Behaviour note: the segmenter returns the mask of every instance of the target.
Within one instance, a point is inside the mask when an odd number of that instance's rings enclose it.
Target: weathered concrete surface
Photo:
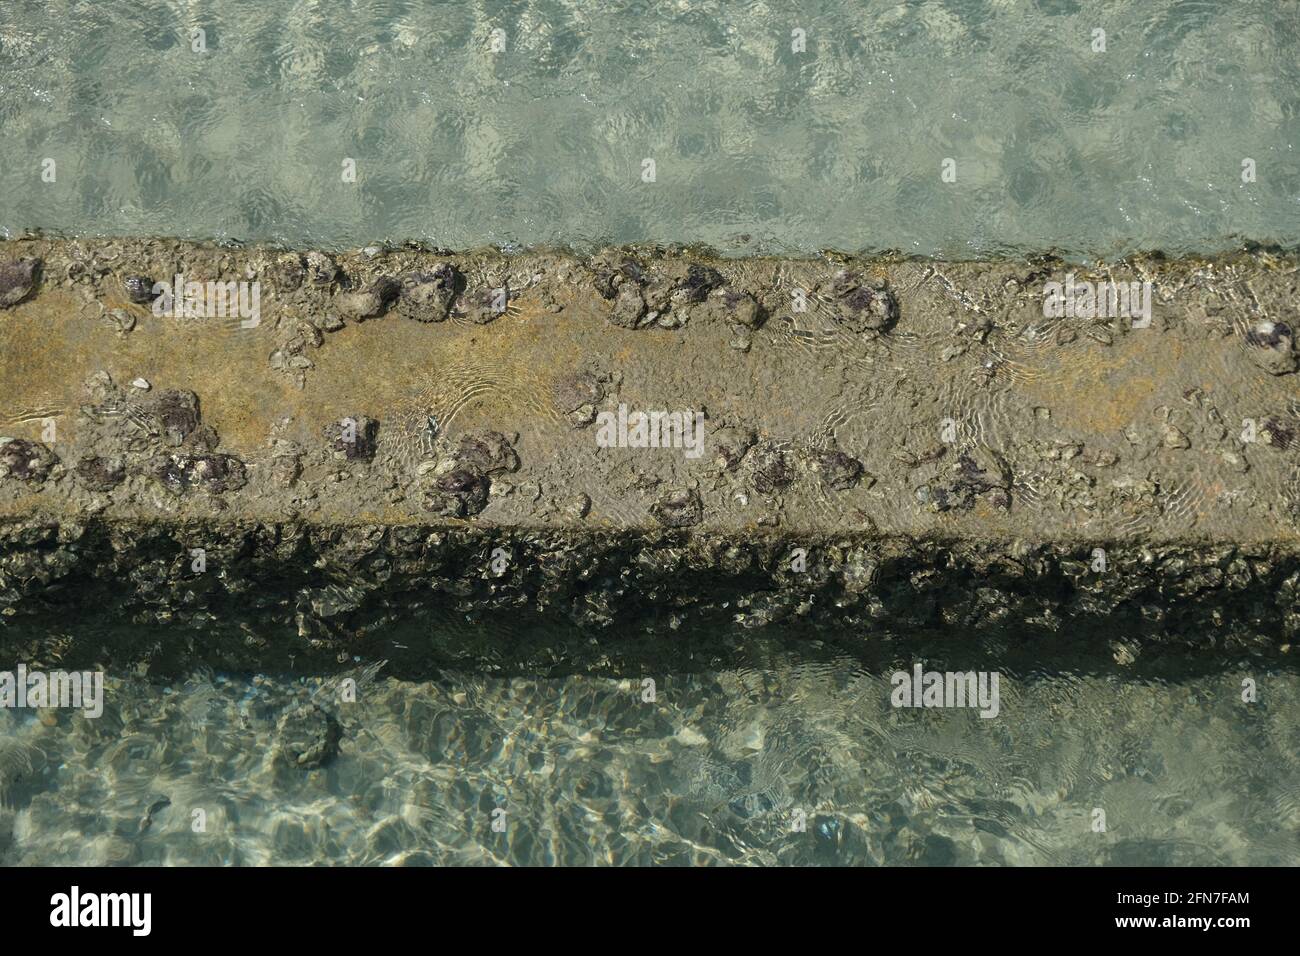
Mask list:
[[[583,259],[554,253],[452,255],[406,248],[331,256],[157,241],[25,240],[0,243],[0,616],[11,624],[85,601],[126,619],[210,622],[214,613],[293,625],[291,648],[248,645],[250,657],[336,656],[405,608],[537,608],[580,623],[813,620],[912,624],[1059,623],[1105,616],[1185,629],[1188,643],[1234,640],[1280,650],[1300,621],[1294,602],[1300,581],[1300,379],[1293,336],[1300,272],[1296,260],[1262,253],[1207,261],[1139,260],[1088,271],[1053,261],[953,264],[907,261],[717,259],[685,252],[626,248]],[[1043,318],[1044,283],[1079,280],[1153,282],[1151,327],[1135,329],[1129,319]],[[191,281],[258,282],[261,319],[156,316],[150,287],[179,273]],[[677,449],[598,447],[599,414],[698,410],[706,416],[701,457]],[[206,570],[193,571],[191,551],[202,548]],[[54,655],[53,638],[27,650]]]

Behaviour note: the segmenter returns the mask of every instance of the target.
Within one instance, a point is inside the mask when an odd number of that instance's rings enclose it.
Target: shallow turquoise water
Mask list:
[[[12,234],[33,228],[83,234],[144,233],[334,245],[417,238],[450,247],[650,241],[710,243],[728,252],[898,249],[908,253],[970,256],[1056,247],[1079,256],[1115,255],[1138,247],[1203,252],[1251,240],[1295,245],[1300,237],[1300,6],[1293,0],[933,0],[864,3],[578,0],[521,3],[309,0],[5,0],[0,14],[0,230]],[[1240,181],[1245,157],[1256,162],[1257,182]],[[945,158],[956,161],[956,183],[940,180]],[[357,182],[342,182],[346,158],[357,161]],[[1094,28],[1106,30],[1106,52],[1092,51]],[[40,178],[46,158],[56,160],[56,182]],[[192,51],[193,29],[203,29],[206,52]],[[641,180],[645,159],[655,160],[655,183]],[[503,52],[491,52],[493,30],[502,30]]]

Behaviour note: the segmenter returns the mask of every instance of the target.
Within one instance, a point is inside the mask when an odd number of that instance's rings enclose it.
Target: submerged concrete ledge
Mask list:
[[[1203,260],[1139,259],[1087,269],[1052,260],[946,263],[827,256],[816,260],[720,259],[692,251],[626,248],[583,257],[553,252],[452,254],[411,248],[332,254],[144,240],[22,240],[0,244],[0,649],[46,658],[107,653],[63,632],[34,637],[17,627],[81,605],[120,621],[284,625],[282,642],[252,636],[229,654],[244,663],[344,659],[402,613],[530,609],[590,626],[809,621],[851,626],[1012,625],[1059,631],[1076,621],[1129,621],[1193,644],[1289,649],[1300,582],[1300,357],[1294,344],[1300,263],[1263,252]]]

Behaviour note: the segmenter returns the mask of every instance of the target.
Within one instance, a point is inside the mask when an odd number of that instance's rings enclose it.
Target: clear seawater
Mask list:
[[[1300,4],[1292,0],[928,0],[883,2],[268,0],[4,0],[0,5],[0,234],[162,235],[341,247],[413,239],[452,248],[645,242],[706,243],[728,253],[892,250],[953,258],[1054,250],[1090,259],[1144,248],[1203,254],[1249,241],[1300,246]],[[894,634],[886,654],[843,653],[872,635],[727,637],[733,653],[593,667],[563,659],[580,640],[564,633],[537,638],[527,662],[504,667],[495,652],[510,636],[466,629],[445,638],[476,650],[420,675],[386,667],[349,704],[337,700],[338,675],[194,674],[174,679],[110,669],[103,717],[0,710],[0,864],[266,863],[1220,864],[1300,864],[1300,676],[1240,658],[1141,654],[1136,643],[1069,658],[1064,639],[1006,657],[998,635],[946,634],[942,651]],[[1001,713],[892,708],[889,674],[918,660],[939,669],[1000,671]],[[317,770],[291,766],[280,753],[279,720],[309,699],[332,714],[342,733],[337,757]],[[1243,159],[1254,159],[1258,181],[1242,183]],[[357,182],[342,182],[343,160],[356,160]],[[956,160],[956,183],[940,179],[946,158]],[[1244,679],[1259,686],[1257,702],[1242,701]],[[1106,30],[1106,52],[1093,52],[1093,30]],[[191,30],[203,29],[206,52],[191,49]],[[55,182],[42,182],[44,160],[55,160]],[[655,160],[655,182],[643,182],[643,160]]]
[[[730,253],[900,250],[911,254],[969,257],[1055,248],[1074,257],[1113,256],[1135,249],[1204,252],[1252,241],[1295,247],[1300,239],[1300,5],[1294,0],[588,0],[5,0],[0,6],[0,233],[153,234],[339,246],[417,239],[449,247],[627,242],[706,243]],[[343,183],[343,160],[356,160],[357,182]],[[944,159],[956,161],[956,183],[940,179]],[[46,158],[56,160],[56,183],[40,179]],[[1246,158],[1256,163],[1257,182],[1241,182]],[[206,52],[193,52],[191,30],[203,30]],[[655,183],[641,181],[645,159],[655,161]],[[1105,31],[1105,53],[1092,49],[1097,29]],[[505,50],[491,52],[496,29]]]
[[[1300,676],[1244,659],[1206,659],[1118,645],[1101,657],[1025,645],[1001,655],[987,636],[921,648],[899,635],[884,652],[844,653],[844,646],[871,647],[882,636],[840,635],[841,644],[763,633],[736,643],[720,667],[700,644],[700,667],[642,665],[568,674],[565,664],[439,670],[427,680],[353,671],[327,676],[218,675],[203,670],[173,681],[110,673],[103,716],[93,720],[74,712],[0,711],[0,864],[343,864],[1292,865],[1300,857]],[[911,668],[914,653],[927,669],[999,670],[999,713],[987,720],[971,709],[906,709],[891,704],[893,670]],[[336,758],[315,770],[295,766],[282,754],[280,720],[308,702],[331,713],[342,733]],[[355,702],[340,699],[341,679],[358,678]],[[1241,696],[1247,679],[1259,696],[1249,704]]]

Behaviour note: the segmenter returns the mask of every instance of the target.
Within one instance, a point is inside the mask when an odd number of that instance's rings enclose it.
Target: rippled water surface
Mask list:
[[[961,256],[1057,247],[1071,255],[1112,255],[1137,247],[1203,252],[1252,240],[1295,245],[1300,237],[1300,5],[1294,0],[919,0],[913,2],[556,0],[518,3],[411,0],[4,0],[0,13],[0,230],[228,237],[332,245],[418,238],[451,247],[644,241],[707,242],[727,251],[886,250]],[[1258,182],[1241,182],[1245,157],[1256,161]],[[343,183],[342,163],[356,160],[357,182]],[[940,180],[946,158],[956,161],[956,183]],[[55,160],[56,182],[41,181],[46,158]],[[1105,30],[1105,53],[1092,50],[1096,29]],[[642,181],[647,158],[655,161],[655,182]]]
[[[1036,669],[1001,672],[999,715],[985,720],[973,710],[895,709],[888,671],[852,658],[777,655],[756,666],[657,675],[649,701],[645,675],[510,677],[448,671],[427,682],[358,673],[357,701],[340,700],[341,678],[238,678],[199,673],[175,684],[109,676],[104,716],[92,720],[73,712],[0,711],[0,860],[7,864],[263,864],[267,863],[444,864],[798,863],[803,864],[1300,864],[1300,679],[1231,661],[1176,679],[1156,674]],[[318,769],[302,769],[286,759],[287,715],[316,706],[340,728],[338,756]],[[1255,682],[1260,700],[1247,705],[1240,694],[1246,678]]]
[[[925,0],[900,2],[245,0],[7,0],[0,4],[0,233],[157,234],[339,246],[420,239],[444,246],[700,242],[731,252],[890,251],[956,257],[1056,249],[1089,258],[1145,248],[1202,253],[1252,240],[1300,246],[1300,3],[1292,0]],[[340,677],[195,673],[178,681],[110,670],[103,716],[0,709],[0,864],[189,864],[350,863],[1300,864],[1300,675],[1232,659],[1150,667],[1126,646],[1093,662],[1065,662],[1049,647],[1001,664],[983,637],[949,667],[1001,671],[1000,712],[894,709],[885,659],[790,649],[686,666],[563,667],[545,639],[530,643],[526,665],[499,666],[514,644],[493,631],[466,629],[451,667],[422,675],[360,672],[357,700],[340,700]],[[337,754],[307,769],[289,759],[297,719],[338,733]],[[569,635],[556,642],[602,655],[605,645]],[[1242,183],[1245,158],[1254,160],[1257,182]],[[945,158],[955,161],[956,182],[940,179]],[[1254,681],[1259,700],[1243,702],[1243,681]]]

